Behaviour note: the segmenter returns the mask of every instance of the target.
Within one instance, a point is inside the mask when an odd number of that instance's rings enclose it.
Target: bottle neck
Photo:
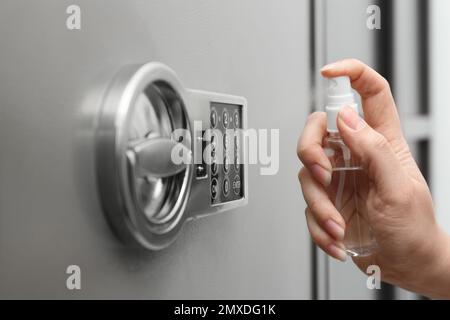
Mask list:
[[[337,139],[341,139],[340,133],[338,132],[329,132],[328,130],[328,137],[331,138]]]

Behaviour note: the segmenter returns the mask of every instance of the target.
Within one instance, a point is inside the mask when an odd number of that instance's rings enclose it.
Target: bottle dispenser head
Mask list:
[[[337,119],[339,111],[345,106],[348,106],[352,108],[358,113],[358,110],[354,94],[351,85],[350,78],[346,76],[328,78],[327,97],[327,104],[326,108],[327,118],[327,132],[338,132],[337,123]]]

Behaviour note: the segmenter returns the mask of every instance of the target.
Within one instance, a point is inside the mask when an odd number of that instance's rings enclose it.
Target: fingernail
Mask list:
[[[322,67],[321,72],[327,71],[335,68],[337,64],[336,62],[332,63],[326,65]]]
[[[314,176],[326,187],[331,183],[331,172],[327,170],[321,166],[317,164],[315,164],[311,167],[311,171]]]
[[[345,251],[346,249],[345,244],[344,246],[343,242],[336,242],[335,245],[339,248]]]
[[[345,234],[344,228],[343,228],[337,223],[331,219],[330,219],[325,222],[324,226],[327,232],[333,237],[337,240],[340,241],[344,240]]]
[[[353,130],[358,130],[362,129],[365,125],[365,123],[363,119],[359,117],[359,116],[356,111],[352,108],[348,106],[346,106],[341,109],[339,113],[339,117],[345,124],[347,126]]]
[[[335,258],[343,262],[344,262],[347,260],[347,256],[346,252],[342,249],[338,247],[334,244],[330,244],[327,249],[328,249],[328,253]]]

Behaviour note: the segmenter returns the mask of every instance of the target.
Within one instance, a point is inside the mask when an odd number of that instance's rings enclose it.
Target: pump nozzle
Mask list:
[[[350,78],[346,76],[328,78],[327,101],[326,111],[327,115],[327,132],[338,132],[337,125],[337,120],[338,114],[341,108],[345,106],[349,106],[353,108],[357,113],[358,110],[356,102],[351,86]]]
[[[330,97],[347,96],[352,93],[351,89],[351,85],[349,77],[341,76],[343,77],[340,77],[330,78],[328,82],[328,96]]]

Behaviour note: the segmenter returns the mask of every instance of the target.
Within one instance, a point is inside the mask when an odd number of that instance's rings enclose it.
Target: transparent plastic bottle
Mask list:
[[[368,220],[367,207],[367,202],[369,190],[369,180],[365,172],[361,167],[359,159],[354,156],[340,137],[337,127],[337,116],[341,108],[348,105],[357,111],[357,106],[351,88],[349,77],[339,77],[329,79],[328,92],[328,103],[326,108],[328,125],[327,126],[328,135],[324,141],[324,149],[332,165],[332,178],[331,183],[327,190],[328,195],[346,222],[346,228],[344,242],[346,252],[351,256],[366,256],[370,255],[376,251],[377,245]]]

